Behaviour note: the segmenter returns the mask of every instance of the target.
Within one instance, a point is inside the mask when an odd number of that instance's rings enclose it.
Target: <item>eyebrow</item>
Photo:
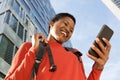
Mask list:
[[[67,22],[68,25],[70,23],[66,20],[64,20]]]
[[[67,20],[64,21],[67,22],[67,23],[73,31],[74,28],[72,28]]]

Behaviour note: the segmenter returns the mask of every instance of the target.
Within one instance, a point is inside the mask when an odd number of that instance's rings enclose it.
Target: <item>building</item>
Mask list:
[[[48,33],[48,23],[51,18],[55,15],[55,12],[51,5],[49,0],[0,0],[0,80],[5,77],[6,74],[9,68],[13,57],[21,44],[26,41],[31,41],[31,36],[35,33],[43,33],[46,37]]]
[[[0,80],[2,80],[5,76],[7,72],[10,67],[11,62],[13,57],[18,49],[22,43],[27,41],[31,41],[31,36],[35,33],[43,33],[47,38],[48,34],[48,25],[49,21],[55,14],[55,12],[51,5],[49,0],[0,0]],[[71,47],[72,45],[70,41],[68,41],[68,42],[63,45]]]
[[[111,10],[116,17],[120,20],[120,0],[102,0],[105,5]]]

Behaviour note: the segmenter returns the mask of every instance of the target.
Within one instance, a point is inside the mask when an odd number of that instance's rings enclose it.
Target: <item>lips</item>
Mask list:
[[[61,32],[66,38],[68,36],[67,32],[63,30],[61,30]]]

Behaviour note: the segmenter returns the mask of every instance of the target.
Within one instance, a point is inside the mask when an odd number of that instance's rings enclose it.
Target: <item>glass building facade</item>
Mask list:
[[[51,5],[49,0],[0,0],[0,80],[2,80],[5,76],[10,66],[12,59],[16,52],[19,48],[22,43],[27,41],[31,41],[31,36],[35,33],[43,33],[47,38],[48,32],[48,23],[51,18],[55,15],[55,12]]]
[[[116,17],[120,20],[120,0],[102,0],[105,5],[109,8]]]

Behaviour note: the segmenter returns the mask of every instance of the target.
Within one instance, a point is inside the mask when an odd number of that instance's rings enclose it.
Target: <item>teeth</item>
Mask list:
[[[60,32],[63,33],[65,36],[66,38],[67,36],[66,32],[62,31]]]

